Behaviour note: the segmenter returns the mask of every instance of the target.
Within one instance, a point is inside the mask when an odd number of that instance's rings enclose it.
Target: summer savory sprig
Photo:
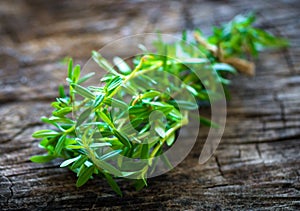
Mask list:
[[[200,103],[209,103],[209,93],[213,93],[217,100],[218,93],[213,83],[222,83],[225,89],[230,82],[226,77],[228,73],[233,74],[239,71],[250,75],[254,75],[254,64],[246,59],[258,56],[258,52],[267,47],[283,47],[288,44],[284,39],[278,38],[262,30],[253,27],[254,15],[243,16],[239,15],[230,22],[218,28],[214,28],[213,35],[205,39],[199,29],[194,31],[194,39],[188,42],[186,32],[183,33],[182,41],[171,43],[166,43],[159,39],[154,43],[157,52],[144,52],[145,55],[134,57],[132,68],[124,61],[118,57],[114,58],[115,66],[111,64],[97,52],[92,53],[93,60],[102,68],[107,71],[99,86],[83,86],[83,83],[94,77],[95,73],[82,75],[80,65],[73,65],[72,59],[69,60],[67,81],[69,85],[69,92],[65,93],[63,86],[59,86],[59,97],[51,104],[54,109],[51,117],[41,117],[42,122],[52,125],[52,129],[40,130],[34,133],[32,137],[41,139],[40,146],[47,151],[47,155],[37,155],[30,158],[34,162],[47,162],[56,158],[60,158],[64,160],[59,167],[67,167],[76,173],[78,178],[75,186],[80,187],[96,175],[104,177],[115,192],[122,196],[120,189],[113,177],[129,177],[136,178],[135,183],[136,190],[147,185],[146,180],[150,169],[156,169],[155,157],[163,154],[164,150],[175,143],[178,129],[189,123],[189,115],[191,110],[197,110]],[[219,126],[206,118],[200,117],[199,121],[203,124],[213,127]],[[129,164],[127,158],[146,161],[141,165]],[[170,80],[169,73],[175,76],[181,80]],[[166,165],[171,165],[167,158],[165,158]],[[217,75],[212,82],[211,74]],[[196,76],[201,74],[201,80]],[[160,89],[156,89],[159,82]],[[178,100],[178,96],[183,96]]]

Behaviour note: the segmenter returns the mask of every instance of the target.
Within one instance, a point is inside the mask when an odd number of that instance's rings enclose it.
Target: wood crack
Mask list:
[[[10,198],[8,198],[7,203],[8,204],[10,199],[14,196],[13,186],[14,186],[13,182],[12,181],[9,177],[6,177],[10,183],[9,189],[11,194]]]
[[[262,157],[260,149],[258,144],[255,144],[256,151],[257,151],[260,159],[262,159]]]
[[[14,195],[13,187],[14,185],[12,181],[8,176],[0,175],[1,182],[0,185],[0,191],[1,189],[0,195],[0,202],[4,203],[2,202],[4,202],[5,206],[9,206],[10,200]],[[3,196],[5,200],[5,203],[3,199],[1,199]],[[1,207],[1,203],[0,204],[0,209]],[[3,179],[5,180],[3,183]],[[2,176],[2,180],[1,178]],[[7,191],[8,189],[8,193]]]
[[[222,168],[217,155],[213,156],[215,157],[215,160],[219,171],[221,176],[224,178],[225,177],[223,172],[222,169]]]
[[[189,5],[189,1],[188,0],[184,0],[182,6],[183,4],[182,9],[182,13],[184,21],[184,28],[187,29],[191,30],[195,28],[192,17],[191,16],[188,6]]]
[[[3,144],[8,143],[12,141],[18,136],[25,132],[25,131],[31,127],[38,126],[40,126],[44,124],[40,122],[31,122],[33,123],[29,123],[22,127],[21,127],[19,131],[17,132],[12,136],[6,139],[2,140],[1,140],[0,144]]]
[[[285,108],[283,103],[278,97],[277,93],[273,93],[273,100],[278,104],[280,108],[280,110],[281,114],[280,112],[281,119],[282,121],[284,126],[286,126],[286,121]]]

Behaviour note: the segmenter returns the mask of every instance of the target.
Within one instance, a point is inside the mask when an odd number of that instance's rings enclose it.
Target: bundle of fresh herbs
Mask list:
[[[80,65],[73,66],[73,60],[69,60],[67,81],[69,85],[69,93],[67,94],[62,86],[59,87],[59,97],[51,104],[54,109],[51,117],[41,117],[42,122],[52,125],[54,129],[40,130],[35,132],[32,137],[41,139],[40,146],[47,151],[47,155],[37,155],[30,158],[34,162],[47,162],[56,158],[65,159],[59,167],[68,167],[78,175],[76,186],[80,187],[94,176],[98,175],[104,177],[115,192],[121,195],[121,191],[113,177],[124,177],[135,178],[135,188],[140,189],[147,184],[146,179],[156,166],[155,157],[163,154],[164,150],[173,145],[176,140],[178,130],[189,123],[189,115],[191,110],[197,110],[200,102],[209,102],[208,94],[213,93],[218,94],[212,82],[222,83],[225,89],[230,82],[225,76],[238,71],[250,75],[254,75],[254,64],[248,60],[258,56],[258,52],[268,47],[285,47],[288,43],[283,39],[275,37],[269,33],[252,26],[255,19],[254,15],[238,15],[230,22],[220,27],[213,27],[213,35],[205,39],[200,30],[194,30],[194,39],[188,41],[185,31],[181,41],[169,44],[159,39],[154,43],[157,52],[144,51],[144,55],[135,57],[131,66],[119,58],[114,59],[116,66],[112,65],[98,53],[94,51],[91,56],[98,65],[108,72],[97,86],[83,86],[83,83],[94,77],[94,72],[82,76]],[[203,124],[213,127],[219,126],[206,118],[200,117],[199,121]],[[164,157],[165,164],[170,165],[168,158]],[[172,79],[166,74],[172,74],[176,79]],[[154,88],[159,83],[160,89]],[[177,95],[184,96],[178,100]],[[212,79],[210,75],[217,76]],[[196,76],[201,75],[201,80]]]

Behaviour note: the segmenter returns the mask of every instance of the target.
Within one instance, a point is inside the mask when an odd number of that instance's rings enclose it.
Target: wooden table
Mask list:
[[[235,209],[268,210],[277,208],[291,210],[300,210],[300,59],[300,2],[295,0],[262,1],[258,0],[246,1],[139,1],[89,1],[85,3],[79,0],[69,1],[2,0],[0,4],[0,170],[0,210],[96,210],[101,209],[148,210],[185,210],[189,209],[212,210]],[[127,181],[118,181],[125,194],[123,198],[118,197],[102,179],[96,178],[80,188],[75,188],[76,176],[67,169],[58,168],[59,161],[42,164],[30,163],[29,156],[44,152],[38,148],[38,141],[31,137],[32,132],[45,127],[39,120],[40,116],[51,113],[49,103],[57,96],[57,85],[65,82],[66,68],[59,60],[66,56],[74,57],[76,63],[84,64],[90,56],[91,50],[98,49],[108,42],[123,36],[146,32],[152,32],[158,29],[165,33],[178,34],[182,29],[200,27],[206,33],[210,32],[211,25],[227,21],[237,14],[254,9],[258,17],[257,25],[275,34],[287,37],[290,41],[290,49],[279,52],[265,52],[257,61],[257,76],[249,78],[239,75],[232,78],[231,92],[232,97],[228,104],[228,115],[225,133],[216,153],[205,165],[198,165],[199,148],[204,137],[200,135],[199,142],[184,162],[167,174],[149,180],[149,187],[136,193]],[[112,49],[112,53],[117,52],[129,53],[131,49]]]

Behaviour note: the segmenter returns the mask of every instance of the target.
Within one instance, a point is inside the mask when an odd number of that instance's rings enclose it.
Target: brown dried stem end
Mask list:
[[[208,50],[215,56],[217,57],[220,62],[226,63],[231,65],[237,69],[237,70],[243,74],[250,76],[254,76],[255,74],[255,65],[254,63],[247,60],[235,57],[223,58],[223,49],[215,45],[213,45],[207,42],[207,40],[198,33],[194,33],[194,37],[197,42],[202,45]]]

